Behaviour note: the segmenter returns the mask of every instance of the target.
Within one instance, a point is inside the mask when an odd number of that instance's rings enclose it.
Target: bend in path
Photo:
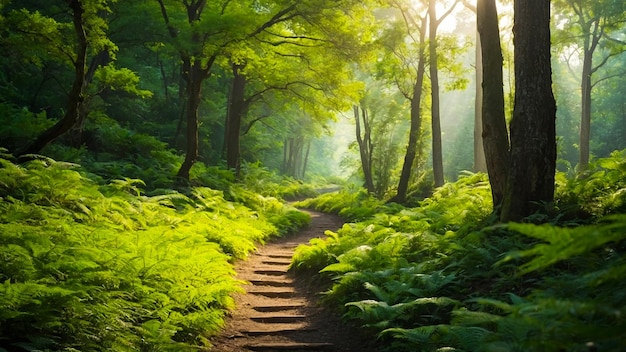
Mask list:
[[[347,352],[352,351],[373,352],[377,349],[371,345],[372,339],[367,339],[362,336],[362,332],[343,322],[338,315],[319,303],[322,287],[311,285],[308,278],[299,276],[288,270],[295,248],[300,244],[308,243],[311,238],[317,237],[324,238],[324,230],[336,230],[344,224],[338,216],[309,211],[311,215],[311,224],[297,234],[279,239],[259,248],[247,261],[239,263],[236,267],[238,278],[250,283],[244,286],[246,293],[235,296],[237,306],[227,321],[226,327],[222,334],[212,341],[214,345],[212,351],[229,352],[268,351],[316,351]]]

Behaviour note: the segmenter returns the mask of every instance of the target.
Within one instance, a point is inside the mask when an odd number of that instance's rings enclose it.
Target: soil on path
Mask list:
[[[259,248],[247,261],[239,263],[236,267],[238,278],[248,282],[244,287],[246,293],[235,296],[237,307],[232,313],[222,334],[212,341],[214,346],[212,351],[227,352],[270,351],[288,351],[373,352],[377,350],[373,343],[373,338],[363,336],[361,331],[341,321],[339,315],[320,303],[320,293],[327,288],[314,284],[310,278],[301,276],[288,269],[295,249],[298,245],[307,243],[312,238],[317,237],[324,238],[324,230],[336,230],[343,225],[343,221],[337,216],[308,211],[311,215],[311,222],[308,228],[301,230],[298,234],[279,239]]]

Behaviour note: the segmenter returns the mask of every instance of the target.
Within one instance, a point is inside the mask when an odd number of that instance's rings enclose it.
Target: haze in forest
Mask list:
[[[268,305],[249,306],[246,326],[287,321],[305,329],[313,313],[332,316],[328,324],[355,326],[364,334],[351,336],[379,351],[624,351],[626,294],[626,3],[622,0],[459,1],[453,0],[0,0],[0,351],[209,351],[220,338],[227,344],[256,335],[273,335],[265,345],[245,345],[251,349],[300,348],[297,330],[238,330],[235,297],[254,296]],[[235,269],[271,240],[290,249],[264,261],[260,280],[249,279],[264,288],[251,292]],[[298,290],[324,299],[311,310],[280,302]],[[293,235],[307,229],[314,215],[318,220],[310,240],[294,249]],[[312,347],[333,347],[313,332]],[[302,280],[308,289],[301,291],[294,278]]]
[[[86,80],[87,110],[79,113],[79,128],[71,128],[74,136],[57,139],[48,155],[65,159],[85,158],[80,154],[94,152],[100,162],[112,162],[139,152],[108,150],[120,133],[147,135],[177,155],[186,155],[178,176],[186,177],[196,161],[239,169],[242,162],[258,162],[273,170],[301,178],[314,175],[351,177],[357,183],[362,182],[352,109],[366,94],[381,99],[367,98],[383,110],[377,112],[380,123],[395,128],[373,132],[379,146],[372,157],[386,161],[378,172],[382,178],[381,194],[392,193],[408,138],[409,104],[396,84],[411,77],[398,75],[415,62],[418,18],[427,8],[423,2],[389,2],[387,10],[367,2],[356,6],[348,18],[338,12],[327,18],[353,24],[345,28],[328,22],[320,26],[287,27],[288,18],[271,18],[271,8],[255,10],[229,4],[226,8],[233,14],[216,12],[216,20],[198,22],[207,24],[206,32],[214,42],[199,43],[185,28],[196,19],[187,18],[174,3],[159,1],[154,6],[113,4],[103,10],[102,32],[89,31]],[[3,45],[14,53],[4,58],[5,67],[11,67],[4,76],[4,108],[24,117],[7,121],[2,144],[12,152],[40,151],[47,142],[32,139],[63,115],[72,76],[68,59],[77,48],[70,45],[63,47],[54,42],[55,36],[72,36],[71,29],[58,27],[43,41],[35,34],[6,36]],[[439,14],[455,8],[438,26],[440,79],[441,135],[445,180],[454,181],[462,171],[483,170],[473,162],[476,89],[476,23],[471,4],[449,1],[435,4]],[[568,4],[554,3],[553,64],[554,89],[558,102],[559,170],[574,171],[580,157],[580,79],[582,67],[582,43],[570,30],[577,23],[565,13]],[[601,157],[624,147],[623,100],[618,93],[624,81],[624,56],[620,48],[620,28],[608,27],[616,40],[603,42],[593,54],[599,66],[594,78],[592,118],[590,155]],[[36,0],[25,4],[9,3],[3,7],[5,26],[19,30],[20,26],[34,26],[48,17],[60,25],[70,19],[52,7],[38,9]],[[512,6],[499,4],[507,112],[510,120],[513,99]],[[423,124],[417,173],[427,173],[432,162],[429,119],[429,81],[423,88]],[[202,90],[200,104],[190,108],[188,97],[192,76],[185,76],[186,65],[196,71]],[[16,15],[20,7],[41,12],[41,18]],[[198,116],[198,142],[188,139],[196,133],[187,128]],[[81,148],[81,153],[55,152],[62,145]],[[211,32],[222,22],[225,36]],[[198,21],[215,9],[207,8],[203,15],[197,7]],[[102,132],[119,129],[108,137]],[[236,78],[241,82],[235,97]],[[399,8],[405,9],[404,21]],[[323,36],[330,40],[321,45]],[[178,33],[191,36],[185,40]]]

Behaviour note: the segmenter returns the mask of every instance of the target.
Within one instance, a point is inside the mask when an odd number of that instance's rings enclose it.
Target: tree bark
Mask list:
[[[179,48],[179,53],[182,63],[182,74],[185,84],[186,101],[184,114],[186,122],[186,148],[185,159],[178,172],[177,177],[188,180],[190,171],[198,156],[198,142],[199,108],[202,96],[201,93],[202,84],[210,75],[212,66],[216,59],[216,54],[208,57],[199,50],[203,45],[204,38],[199,33],[193,32],[190,39],[193,47],[197,51],[190,53],[187,49]],[[199,21],[202,13],[206,4],[206,0],[198,0],[200,1],[183,2],[186,8],[188,23],[195,23]],[[162,16],[170,36],[174,39],[178,38],[178,30],[171,24],[166,7],[163,0],[156,0],[159,4]]]
[[[439,92],[437,43],[436,37],[437,35],[438,21],[436,13],[436,0],[429,0],[429,15],[429,63],[431,86],[431,101],[432,105],[431,112],[432,134],[432,151],[433,165],[434,183],[435,187],[441,187],[444,183],[443,157],[442,148],[440,114],[440,105]]]
[[[590,156],[590,141],[591,119],[591,100],[593,65],[593,55],[601,37],[597,33],[597,26],[593,34],[590,25],[584,24],[583,29],[584,36],[583,51],[583,63],[581,77],[581,120],[579,140],[579,170],[582,171],[586,169],[588,165]]]
[[[555,131],[556,107],[551,85],[550,28],[550,0],[515,0],[514,5],[514,29],[515,95],[514,115],[511,124],[511,149],[509,175],[500,220],[504,222],[511,221],[518,221],[531,214],[539,208],[541,202],[549,202],[553,200],[556,163],[556,135]]]
[[[421,115],[421,98],[423,87],[423,83],[425,71],[425,47],[424,45],[426,32],[427,16],[422,17],[420,32],[420,47],[418,57],[418,64],[416,78],[412,93],[410,113],[411,122],[410,124],[409,139],[398,185],[397,195],[392,200],[401,204],[405,203],[406,201],[413,163],[417,154],[418,141],[421,133],[421,126],[422,122]]]
[[[246,77],[240,72],[244,65],[232,64],[233,80],[229,102],[227,125],[226,129],[227,133],[226,138],[226,159],[228,168],[234,170],[238,176],[240,169],[240,139],[242,119],[246,109],[246,105],[244,97],[246,81]]]
[[[39,153],[45,146],[70,130],[79,120],[80,108],[83,103],[84,99],[87,53],[88,43],[83,21],[84,11],[81,0],[73,0],[68,3],[72,11],[73,21],[73,27],[77,37],[77,42],[76,57],[74,63],[74,81],[71,89],[68,95],[67,109],[63,117],[57,123],[40,134],[32,143],[17,154],[22,155]]]
[[[479,0],[477,4],[477,27],[480,35],[483,79],[482,84],[482,135],[484,152],[489,179],[491,186],[494,210],[498,211],[503,199],[507,182],[509,162],[509,142],[504,109],[503,76],[502,68],[503,62],[496,5],[495,0]]]
[[[191,65],[191,69],[187,76],[187,90],[186,127],[186,152],[184,161],[176,176],[189,181],[191,168],[197,159],[198,155],[198,137],[199,115],[199,107],[201,102],[202,86],[203,81],[208,77],[212,61],[205,67],[202,66],[201,60],[197,60]]]
[[[483,78],[483,74],[482,45],[479,32],[477,30],[476,35],[475,64],[475,81],[476,79],[475,87],[476,91],[475,96],[475,108],[474,131],[474,172],[487,172],[486,159],[483,144],[482,131],[483,133],[482,120],[483,96],[483,90],[482,86]]]

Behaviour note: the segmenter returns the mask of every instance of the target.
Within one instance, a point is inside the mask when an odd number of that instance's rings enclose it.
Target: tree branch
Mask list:
[[[291,11],[295,10],[297,3],[295,3],[290,6],[277,13],[269,20],[263,24],[258,28],[254,31],[248,35],[249,38],[258,35],[266,29],[278,23],[283,22],[296,17],[300,14],[294,13],[286,17],[282,17],[290,13]]]
[[[596,86],[598,84],[609,79],[617,77],[626,76],[626,71],[622,71],[624,72],[617,73],[603,77],[599,79],[591,85],[592,88]]]

